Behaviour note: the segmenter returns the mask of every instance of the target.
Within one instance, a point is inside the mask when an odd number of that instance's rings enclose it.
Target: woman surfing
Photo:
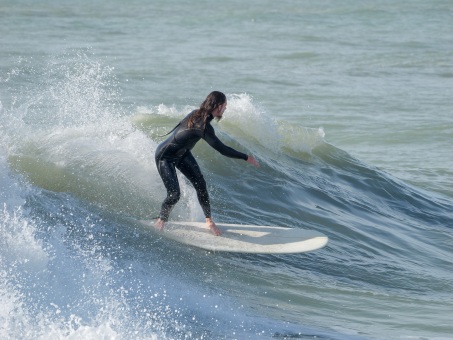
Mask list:
[[[212,91],[198,108],[189,114],[170,132],[170,136],[157,147],[155,155],[156,166],[168,193],[162,204],[159,216],[155,223],[157,229],[162,230],[169,217],[171,211],[180,198],[180,189],[176,169],[182,172],[193,185],[196,191],[198,199],[206,219],[206,225],[214,235],[218,236],[222,234],[211,217],[210,201],[206,183],[199,167],[191,151],[199,140],[203,139],[212,147],[226,157],[242,159],[259,168],[259,164],[253,156],[242,153],[222,143],[216,135],[211,123],[212,119],[221,120],[227,105],[226,97],[222,92]]]

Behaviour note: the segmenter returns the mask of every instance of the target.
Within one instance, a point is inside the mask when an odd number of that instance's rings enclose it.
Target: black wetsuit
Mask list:
[[[225,145],[218,139],[213,128],[210,123],[214,117],[210,116],[207,121],[205,128],[202,127],[202,122],[196,122],[192,128],[188,128],[188,118],[196,111],[193,111],[180,122],[176,128],[172,131],[170,136],[157,147],[155,157],[157,168],[167,190],[167,196],[162,205],[160,215],[160,220],[167,221],[171,210],[178,201],[180,197],[180,188],[175,168],[178,168],[189,180],[196,190],[198,199],[201,206],[206,217],[211,217],[210,203],[206,183],[199,167],[194,157],[190,151],[200,139],[203,139],[212,147],[226,157],[248,160],[248,156]]]

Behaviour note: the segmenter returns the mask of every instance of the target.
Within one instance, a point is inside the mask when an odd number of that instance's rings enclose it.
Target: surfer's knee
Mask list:
[[[207,184],[203,176],[201,174],[201,176],[197,178],[198,179],[192,181],[192,184],[194,187],[198,192],[202,192],[207,191]]]

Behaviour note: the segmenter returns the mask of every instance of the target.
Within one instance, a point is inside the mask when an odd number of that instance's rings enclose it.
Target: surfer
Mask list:
[[[162,204],[160,214],[155,223],[157,229],[162,230],[169,217],[170,212],[180,198],[180,188],[176,172],[176,168],[185,175],[195,188],[199,202],[206,218],[206,224],[213,234],[217,236],[221,235],[221,231],[217,227],[211,216],[210,202],[206,184],[200,168],[191,152],[191,150],[200,139],[204,139],[208,144],[223,155],[231,158],[242,159],[259,168],[259,164],[253,156],[245,154],[223,144],[216,135],[211,123],[213,119],[219,121],[222,117],[227,105],[226,97],[222,92],[214,91],[208,95],[199,108],[189,114],[170,132],[170,136],[157,147],[155,155],[156,165],[167,191],[167,195]]]

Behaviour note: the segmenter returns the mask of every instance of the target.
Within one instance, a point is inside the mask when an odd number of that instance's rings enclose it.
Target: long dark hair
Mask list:
[[[197,121],[202,121],[202,127],[204,128],[209,117],[212,113],[218,106],[223,105],[226,101],[226,97],[224,93],[217,91],[212,91],[201,104],[199,109],[194,112],[189,118],[188,123],[188,128],[192,128]]]

